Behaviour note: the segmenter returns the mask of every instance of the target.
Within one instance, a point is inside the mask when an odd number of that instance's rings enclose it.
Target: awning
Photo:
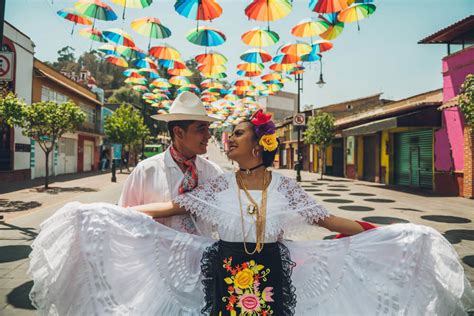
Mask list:
[[[441,127],[441,113],[435,109],[431,108],[426,110],[413,112],[408,114],[387,118],[345,129],[341,132],[344,137],[351,136],[372,134],[381,131],[401,127],[424,128],[432,128]]]

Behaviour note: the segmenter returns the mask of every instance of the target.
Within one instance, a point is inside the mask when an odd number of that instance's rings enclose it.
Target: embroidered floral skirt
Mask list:
[[[218,316],[231,315],[293,315],[296,304],[295,289],[291,281],[292,268],[296,265],[291,259],[288,248],[281,243],[266,243],[261,252],[249,255],[245,252],[243,243],[237,242],[228,242],[220,240],[205,250],[201,261],[206,304],[202,313]],[[247,248],[253,250],[256,245],[252,243],[247,243]]]

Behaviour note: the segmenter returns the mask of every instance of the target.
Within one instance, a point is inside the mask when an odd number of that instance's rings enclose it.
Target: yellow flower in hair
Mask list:
[[[270,152],[276,150],[278,147],[278,143],[276,133],[272,134],[263,135],[260,139],[259,144],[263,147],[265,151],[269,151]]]

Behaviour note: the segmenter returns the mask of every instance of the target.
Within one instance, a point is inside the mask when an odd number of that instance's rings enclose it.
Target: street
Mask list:
[[[474,286],[474,231],[472,222],[474,221],[474,201],[470,199],[417,194],[391,189],[379,184],[325,176],[323,180],[319,180],[319,174],[302,172],[302,185],[307,192],[313,196],[333,214],[355,220],[367,221],[381,226],[393,223],[402,223],[407,222],[431,226],[441,232],[452,244],[462,260],[468,278]],[[71,201],[116,203],[127,174],[118,174],[117,183],[110,182],[111,173],[95,173],[87,177],[51,183],[53,189],[47,192],[43,192],[40,185],[36,187],[29,187],[2,193],[0,200],[0,214],[5,215],[5,221],[0,223],[0,315],[34,315],[34,309],[27,297],[32,284],[26,275],[30,245],[38,233],[39,224],[50,216],[64,204]],[[215,143],[211,142],[207,156],[218,164],[227,172],[234,168],[219,150]],[[297,238],[331,238],[334,234],[316,226],[311,234]],[[295,177],[295,172],[291,170],[277,170],[285,175]]]

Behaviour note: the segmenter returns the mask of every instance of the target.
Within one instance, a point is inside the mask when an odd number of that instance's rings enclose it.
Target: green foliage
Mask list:
[[[318,111],[315,116],[309,118],[308,123],[307,129],[304,133],[304,142],[307,144],[316,144],[324,148],[331,144],[333,138],[335,133],[335,117],[328,113]]]
[[[459,96],[459,106],[464,116],[466,124],[472,132],[474,129],[474,74],[468,74],[461,88],[461,92]]]
[[[108,99],[109,104],[110,103],[117,104],[121,104],[125,103],[129,104],[133,104],[137,106],[143,106],[143,102],[139,94],[137,93],[128,86],[123,86],[118,89],[114,90],[112,94]]]
[[[143,119],[138,111],[133,108],[130,104],[122,104],[114,113],[106,118],[104,127],[106,134],[112,142],[124,145],[130,145],[135,144],[143,138],[146,138],[149,134],[149,129],[143,124]]]
[[[22,115],[22,110],[23,106],[25,106],[23,101],[17,98],[14,94],[10,92],[4,97],[0,97],[0,120],[4,120],[7,124],[11,126],[18,125],[18,120]]]

